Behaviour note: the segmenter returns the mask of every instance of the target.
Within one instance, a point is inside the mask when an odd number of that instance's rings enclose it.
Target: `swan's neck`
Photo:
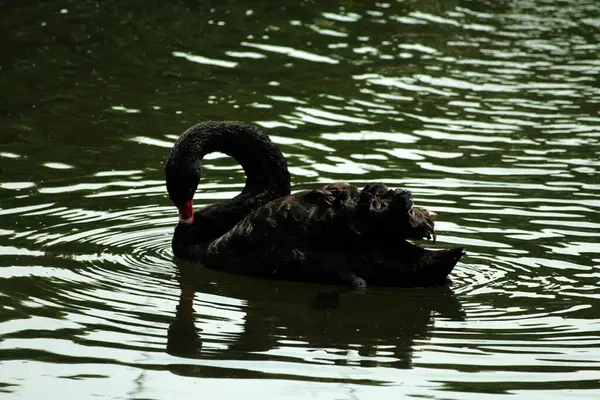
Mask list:
[[[182,134],[172,149],[167,164],[167,168],[173,167],[190,169],[199,168],[199,161],[207,154],[214,152],[221,152],[234,158],[244,169],[246,176],[246,184],[241,194],[221,204],[231,211],[246,212],[246,208],[253,208],[261,202],[284,196],[290,194],[290,177],[284,156],[273,142],[257,128],[251,125],[238,122],[205,122],[192,127]]]

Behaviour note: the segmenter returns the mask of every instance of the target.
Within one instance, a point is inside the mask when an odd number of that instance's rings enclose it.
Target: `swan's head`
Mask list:
[[[165,166],[166,186],[170,198],[179,211],[179,222],[188,225],[192,224],[194,216],[192,200],[201,176],[200,162],[196,161],[189,163],[174,162],[173,160],[168,160]]]

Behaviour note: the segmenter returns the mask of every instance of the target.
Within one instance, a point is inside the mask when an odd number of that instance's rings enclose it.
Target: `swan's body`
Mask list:
[[[200,262],[208,267],[251,276],[326,283],[344,283],[359,287],[367,285],[411,286],[443,283],[464,252],[462,248],[432,251],[417,247],[405,239],[435,238],[434,224],[435,214],[412,206],[411,192],[404,190],[389,190],[383,183],[371,184],[361,190],[346,183],[334,183],[312,190],[290,194],[290,180],[285,158],[269,138],[251,125],[233,122],[206,122],[190,128],[175,143],[165,167],[169,195],[179,210],[180,220],[173,238],[173,250],[176,257]],[[239,161],[247,175],[246,186],[240,194],[232,199],[193,212],[191,201],[200,179],[200,159],[214,150],[225,153]]]

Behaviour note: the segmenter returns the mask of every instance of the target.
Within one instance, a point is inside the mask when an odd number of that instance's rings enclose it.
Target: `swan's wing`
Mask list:
[[[357,206],[357,218],[375,230],[387,230],[396,237],[401,237],[407,239],[431,239],[436,240],[435,223],[436,214],[424,208],[414,207],[411,191],[404,189],[391,190],[382,183],[374,183],[367,186],[361,191]]]
[[[442,258],[431,258],[429,252],[441,257],[442,252],[431,252],[410,243],[404,239],[425,237],[433,232],[434,214],[413,206],[410,191],[390,190],[382,184],[369,185],[362,191],[348,184],[331,184],[318,189],[297,193],[270,202],[253,211],[228,232],[210,244],[207,250],[205,260],[219,263],[220,268],[248,275],[285,278],[298,281],[309,280],[325,283],[346,282],[355,287],[364,287],[365,281],[381,285],[410,285],[416,282],[438,282],[445,278],[462,253],[462,248],[447,256],[450,261],[442,263]],[[450,268],[421,268],[436,264],[447,264]]]
[[[434,223],[435,214],[423,209],[413,207],[411,191],[405,190],[391,190],[381,183],[369,185],[362,190],[345,183],[334,183],[313,190],[301,192],[272,201],[251,212],[231,230],[211,244],[210,249],[221,253],[227,245],[254,250],[259,246],[305,249],[324,249],[348,252],[365,248],[379,247],[386,248],[406,239],[435,238]]]

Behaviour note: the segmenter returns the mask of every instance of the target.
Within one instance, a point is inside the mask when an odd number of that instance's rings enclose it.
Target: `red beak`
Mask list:
[[[194,213],[193,208],[193,204],[191,200],[187,200],[182,206],[178,208],[179,212],[179,222],[182,223],[187,224],[191,224],[193,221]]]

